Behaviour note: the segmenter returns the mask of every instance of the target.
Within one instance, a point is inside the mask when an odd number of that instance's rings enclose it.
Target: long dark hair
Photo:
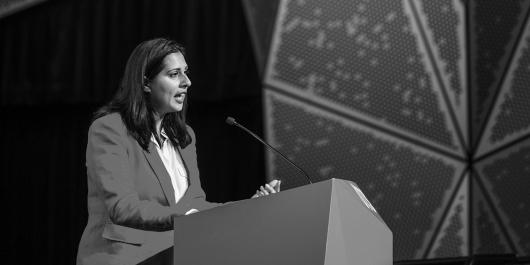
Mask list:
[[[184,56],[184,48],[175,41],[163,38],[157,38],[140,43],[132,52],[127,62],[119,88],[111,101],[95,112],[93,120],[106,115],[110,113],[119,112],[127,128],[129,134],[137,140],[140,145],[144,150],[148,150],[149,143],[152,135],[159,141],[155,126],[153,114],[153,108],[150,103],[148,95],[143,89],[144,85],[153,78],[164,68],[163,61],[166,56],[172,53],[182,53]],[[182,149],[191,142],[191,137],[186,128],[186,120],[187,98],[186,96],[182,110],[178,112],[167,113],[163,118],[161,126],[174,146],[179,145]]]

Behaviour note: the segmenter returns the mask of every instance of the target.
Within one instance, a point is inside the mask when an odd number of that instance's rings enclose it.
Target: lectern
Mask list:
[[[263,197],[235,202],[206,211],[174,219],[174,264],[210,265],[215,264],[240,265],[343,265],[392,265],[392,233],[354,182],[338,179],[331,179]]]

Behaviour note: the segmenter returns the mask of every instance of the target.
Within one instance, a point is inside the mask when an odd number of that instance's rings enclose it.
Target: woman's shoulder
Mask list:
[[[90,127],[90,129],[99,128],[106,128],[115,130],[120,131],[125,131],[126,129],[125,125],[122,119],[121,114],[117,112],[113,112],[99,117],[95,119],[92,123]]]
[[[193,137],[195,137],[195,134],[193,129],[190,125],[186,124],[186,129],[189,134]]]

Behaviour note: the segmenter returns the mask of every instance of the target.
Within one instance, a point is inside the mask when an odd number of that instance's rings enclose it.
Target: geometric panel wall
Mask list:
[[[392,136],[375,131],[331,113],[324,112],[308,104],[301,103],[274,92],[267,92],[266,97],[270,108],[267,116],[271,117],[269,126],[277,135],[268,139],[288,157],[308,171],[315,182],[333,177],[352,180],[358,184],[391,229],[403,233],[394,233],[394,244],[402,246],[403,255],[419,257],[428,246],[430,238],[451,198],[452,192],[462,176],[463,164],[446,158],[427,149],[417,147]],[[282,179],[282,185],[287,188],[306,184],[307,180],[299,175],[297,171],[279,158],[271,156],[271,174]]]
[[[515,1],[501,5],[492,3],[501,1],[419,0],[337,0],[332,2],[320,0],[282,0],[279,4],[264,77],[264,118],[267,140],[308,172],[314,182],[331,178],[347,179],[357,183],[394,233],[394,260],[454,257],[488,253],[515,253],[530,256],[530,196],[526,195],[530,189],[530,105],[530,29],[529,15],[530,1]],[[307,181],[298,171],[271,153],[267,153],[268,177],[282,179],[284,189],[305,185]]]

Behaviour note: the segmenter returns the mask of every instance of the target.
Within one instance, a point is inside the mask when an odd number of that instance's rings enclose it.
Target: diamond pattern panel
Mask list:
[[[379,132],[362,126],[351,121],[272,91],[266,91],[267,114],[268,141],[309,173],[314,181],[335,178],[351,180],[357,183],[383,218],[392,231],[401,231],[394,234],[395,259],[408,259],[422,256],[436,226],[440,221],[442,210],[447,207],[448,201],[463,170],[462,164]],[[282,179],[282,185],[286,188],[307,184],[306,180],[298,171],[276,156],[269,155],[269,177]]]
[[[408,1],[386,1],[338,0],[329,5],[317,0],[282,1],[279,13],[265,80],[267,84],[283,90],[297,96],[329,107],[405,135],[462,155],[461,148],[447,110],[447,106],[443,101],[441,91],[425,49]]]

